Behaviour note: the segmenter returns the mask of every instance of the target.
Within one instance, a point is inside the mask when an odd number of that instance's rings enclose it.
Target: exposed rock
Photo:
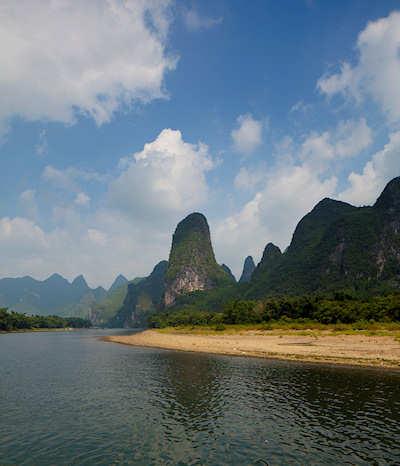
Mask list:
[[[192,213],[178,224],[173,237],[171,250],[169,260],[169,264],[166,276],[166,288],[164,298],[164,303],[166,307],[173,305],[178,296],[195,291],[202,290],[208,290],[231,281],[231,279],[226,271],[220,266],[216,262],[211,242],[209,227],[205,216],[199,213]]]

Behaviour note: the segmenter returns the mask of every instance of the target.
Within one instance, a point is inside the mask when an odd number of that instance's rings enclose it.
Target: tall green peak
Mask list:
[[[115,279],[110,287],[108,291],[111,292],[117,289],[122,286],[126,285],[128,283],[128,279],[124,276],[125,275],[119,274]]]
[[[249,282],[254,271],[256,267],[252,256],[247,256],[244,262],[242,273],[239,280],[239,283],[247,283]]]
[[[108,326],[115,327],[143,327],[147,325],[149,316],[161,307],[165,289],[165,274],[169,263],[165,260],[158,263],[153,269],[150,275],[145,278],[131,282],[128,284],[125,298],[118,312],[108,321]]]
[[[192,234],[195,232],[210,237],[210,233],[208,223],[206,218],[203,214],[195,212],[190,214],[181,221],[178,224],[174,233],[173,237],[173,241],[177,242],[185,239],[188,234]]]
[[[374,205],[374,207],[389,213],[400,213],[400,177],[396,177],[389,182],[386,186]]]
[[[272,259],[273,260],[281,256],[282,253],[279,247],[270,242],[266,246],[264,250],[263,255],[261,260],[261,264],[265,263],[270,260]]]
[[[388,183],[373,207],[355,207],[346,203],[326,198],[321,201],[306,215],[301,219],[296,228],[290,246],[273,267],[269,266],[264,268],[258,266],[253,276],[247,295],[251,297],[265,296],[272,294],[297,294],[327,290],[350,289],[362,290],[385,289],[399,289],[400,285],[400,176]]]
[[[236,282],[236,279],[231,270],[230,267],[223,263],[222,265],[221,263],[221,267],[226,274],[231,278],[232,282]]]
[[[179,222],[173,235],[168,267],[166,275],[166,289],[164,299],[164,303],[167,307],[173,305],[178,296],[191,292],[201,290],[207,290],[232,281],[228,274],[221,266],[217,264],[211,242],[210,231],[206,217],[200,213],[192,213]]]
[[[318,203],[317,203],[313,209],[301,219],[295,229],[291,243],[288,249],[291,252],[302,252],[312,245],[321,240],[321,238],[327,227],[343,215],[357,210],[357,208],[347,203],[327,198],[325,198]]]

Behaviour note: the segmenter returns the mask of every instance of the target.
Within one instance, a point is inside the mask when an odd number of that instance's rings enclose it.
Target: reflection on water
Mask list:
[[[400,464],[400,373],[373,370],[336,368],[245,358],[239,358],[136,348],[99,341],[94,336],[107,331],[86,330],[75,332],[0,335],[1,374],[0,385],[0,465],[182,464],[249,465],[256,464]]]

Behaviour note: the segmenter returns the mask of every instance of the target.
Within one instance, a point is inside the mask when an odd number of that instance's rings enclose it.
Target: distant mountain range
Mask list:
[[[42,281],[28,276],[19,278],[6,278],[0,279],[0,306],[9,308],[16,311],[30,314],[72,316],[89,317],[101,306],[105,307],[105,303],[117,301],[115,307],[118,309],[122,303],[127,288],[128,280],[120,274],[107,292],[103,287],[90,288],[82,275],[78,276],[71,282],[56,273]],[[118,302],[118,296],[122,293],[122,297]]]
[[[209,228],[206,218],[200,213],[192,213],[178,224],[173,237],[169,260],[158,263],[148,277],[129,281],[120,274],[108,291],[101,287],[91,290],[81,274],[71,283],[57,273],[42,282],[29,277],[17,278],[5,278],[0,280],[0,304],[21,312],[89,317],[95,324],[123,327],[144,326],[153,313],[187,308],[212,311],[219,310],[225,302],[235,299],[260,299],[274,295],[296,295],[336,291],[340,290],[353,293],[376,294],[388,291],[400,291],[400,176],[389,182],[373,206],[358,207],[339,201],[326,198],[321,201],[298,223],[289,246],[284,253],[272,243],[267,244],[260,262],[256,268],[251,255],[246,258],[240,280],[236,281],[228,266],[216,262],[211,242]]]
[[[358,207],[339,201],[326,198],[319,202],[297,225],[291,243],[285,252],[270,242],[266,246],[260,263],[255,267],[253,260],[250,256],[246,258],[240,280],[236,283],[227,266],[219,266],[214,258],[207,221],[200,213],[191,214],[179,224],[174,234],[170,256],[164,280],[158,280],[157,300],[147,307],[140,304],[135,287],[130,288],[118,323],[126,326],[143,325],[152,313],[181,309],[214,310],[220,310],[225,302],[236,299],[260,299],[275,295],[296,295],[342,291],[360,295],[371,295],[389,291],[395,292],[400,290],[400,178],[394,178],[386,187],[373,206]],[[136,299],[128,299],[130,291]],[[140,320],[136,318],[140,309]]]

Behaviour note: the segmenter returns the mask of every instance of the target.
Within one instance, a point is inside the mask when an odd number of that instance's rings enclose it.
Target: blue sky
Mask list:
[[[209,218],[216,257],[239,274],[244,257],[252,253],[257,262],[266,243],[272,241],[285,249],[299,219],[326,195],[358,205],[372,204],[388,180],[400,174],[400,6],[398,1],[214,1],[191,2],[160,0],[73,2],[66,0],[38,0],[14,2],[6,0],[0,10],[1,63],[0,89],[1,179],[0,226],[0,276],[31,275],[41,279],[56,271],[71,279],[82,272],[91,285],[108,285],[120,271],[130,278],[148,274],[157,261],[167,258],[173,229],[178,221],[191,211],[201,211]]]

